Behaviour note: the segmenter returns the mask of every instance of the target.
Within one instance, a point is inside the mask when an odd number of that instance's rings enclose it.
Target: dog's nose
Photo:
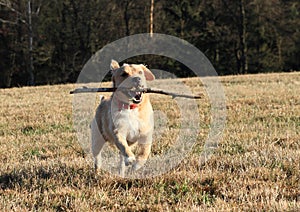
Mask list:
[[[133,80],[133,82],[139,84],[141,82],[141,78],[139,77],[134,77]]]

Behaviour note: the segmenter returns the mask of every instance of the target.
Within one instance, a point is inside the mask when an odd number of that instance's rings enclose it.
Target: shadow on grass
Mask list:
[[[145,187],[154,187],[152,188],[161,187],[161,183],[166,190],[168,190],[172,187],[184,184],[184,186],[197,188],[197,189],[211,192],[213,195],[215,192],[215,185],[212,184],[213,180],[203,179],[199,178],[194,180],[188,179],[188,181],[182,176],[171,176],[168,174],[159,177],[147,179],[125,179],[112,176],[102,171],[96,174],[93,168],[88,166],[84,167],[70,166],[63,163],[57,163],[50,165],[36,165],[14,168],[6,173],[0,173],[0,187],[2,190],[11,189],[31,190],[53,188],[65,187],[69,186],[75,188],[81,188],[99,186],[111,187],[113,189],[129,191],[128,190]]]
[[[49,207],[58,211],[62,209],[66,210],[68,209],[72,210],[76,208],[75,202],[79,200],[89,202],[93,202],[93,204],[106,204],[107,209],[116,209],[116,204],[130,207],[127,205],[132,197],[135,197],[136,201],[146,202],[150,205],[161,205],[167,202],[169,205],[176,205],[182,202],[198,205],[213,205],[217,197],[223,198],[218,189],[218,182],[214,179],[198,176],[190,177],[185,174],[178,174],[178,170],[156,178],[140,179],[125,179],[112,176],[102,171],[96,174],[92,168],[88,166],[81,167],[77,164],[71,166],[63,163],[57,163],[53,164],[24,166],[7,171],[7,173],[1,173],[0,178],[0,187],[3,193],[12,193],[17,196],[21,195],[24,207],[32,207],[37,209]],[[30,201],[28,198],[28,193],[35,194]],[[103,197],[108,198],[103,202]],[[131,207],[135,208],[134,203]]]
[[[42,165],[37,166],[33,165],[27,167],[15,168],[8,172],[0,175],[0,188],[4,190],[7,189],[14,189],[18,188],[23,189],[36,189],[36,187],[40,187],[45,188],[52,186],[52,187],[71,186],[76,187],[89,185],[93,183],[99,183],[99,178],[95,177],[94,171],[87,168],[72,167],[62,163],[58,163],[58,164],[42,166]]]

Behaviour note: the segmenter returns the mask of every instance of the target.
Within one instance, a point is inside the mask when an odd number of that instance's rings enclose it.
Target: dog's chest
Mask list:
[[[134,141],[140,137],[141,135],[141,128],[143,128],[143,124],[145,124],[140,120],[138,110],[134,109],[135,110],[124,110],[120,111],[115,114],[114,123],[116,128],[120,129],[126,133],[126,136],[127,140]]]

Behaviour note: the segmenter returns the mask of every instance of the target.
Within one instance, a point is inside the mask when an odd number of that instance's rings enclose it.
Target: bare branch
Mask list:
[[[0,1],[0,5],[4,6],[13,12],[17,13],[18,15],[22,15],[22,13],[21,13],[12,7],[10,4],[2,2],[3,1]]]
[[[0,22],[8,24],[11,24],[16,25],[17,23],[18,22],[8,21],[10,20],[5,20],[1,18],[0,17]]]
[[[41,7],[41,5],[40,3],[37,9],[36,8],[35,15],[38,16],[39,15]]]
[[[5,1],[1,0],[0,3],[0,5],[5,5],[3,6],[8,5],[9,5],[10,7],[11,3],[10,1]]]
[[[23,16],[23,14],[11,6],[10,2],[6,2],[0,1],[0,5],[1,5],[7,8],[11,11],[19,15],[19,19],[22,23],[27,25],[27,24],[26,20],[22,18]],[[3,23],[17,24],[17,22],[12,22],[7,20],[1,19],[0,21]]]

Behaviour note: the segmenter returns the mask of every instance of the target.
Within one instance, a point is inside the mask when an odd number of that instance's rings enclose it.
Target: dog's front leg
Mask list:
[[[124,162],[126,166],[131,165],[136,161],[135,157],[131,150],[131,148],[129,147],[125,136],[122,135],[117,133],[116,136],[116,142],[115,140],[116,145],[120,151],[120,154],[124,156]]]

